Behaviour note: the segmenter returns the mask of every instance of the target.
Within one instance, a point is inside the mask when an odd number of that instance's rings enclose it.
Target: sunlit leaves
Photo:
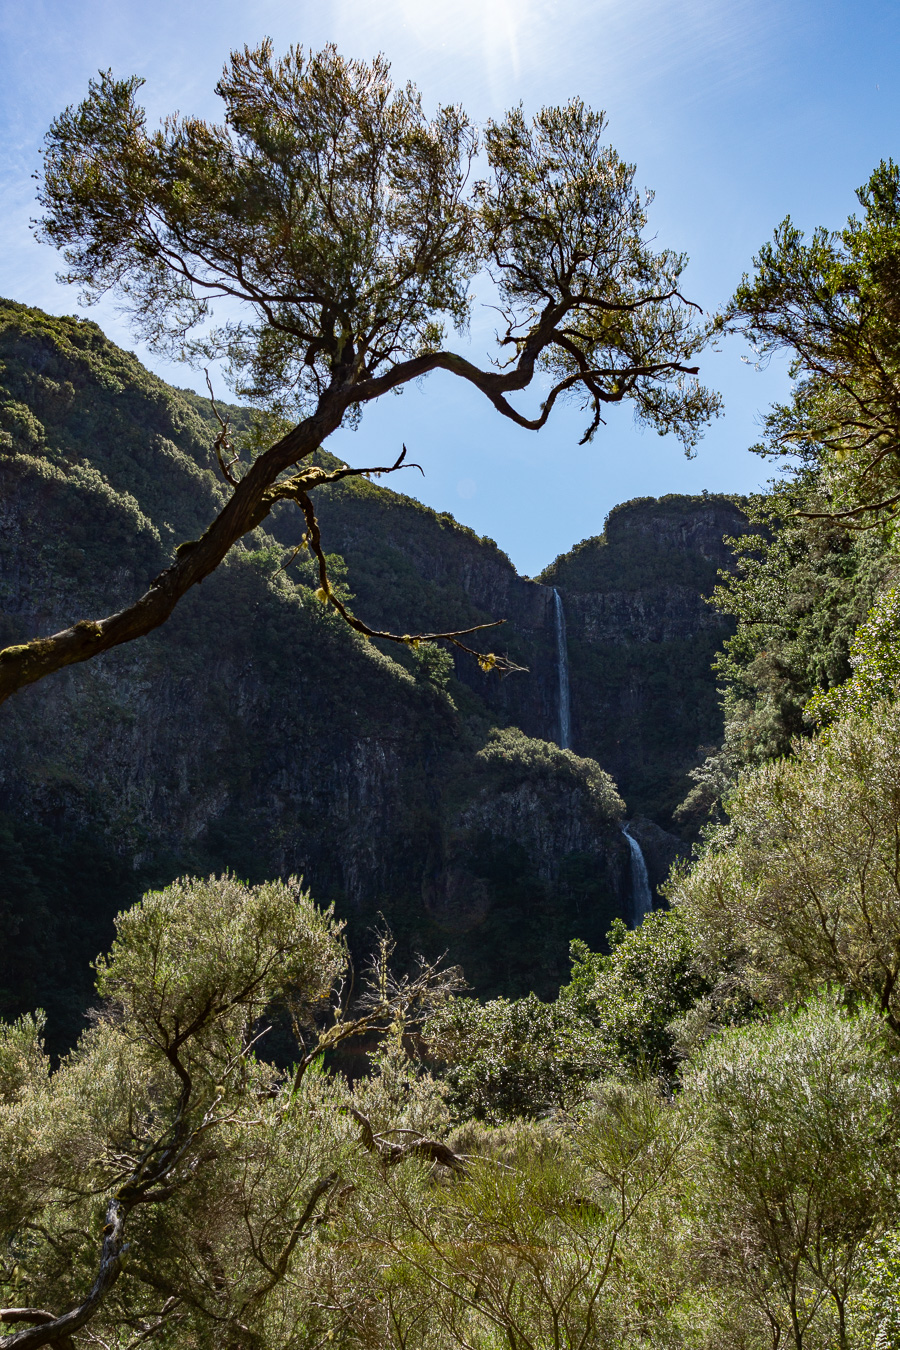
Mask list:
[[[775,408],[767,419],[763,454],[790,455],[821,468],[823,503],[808,509],[829,511],[848,525],[864,526],[894,513],[900,501],[900,319],[896,297],[900,265],[900,169],[890,160],[882,162],[857,194],[863,209],[862,219],[852,216],[840,234],[817,228],[807,241],[788,216],[755,259],[756,275],[745,277],[734,298],[729,321],[745,333],[763,360],[780,350],[789,351],[798,383],[792,403]]]

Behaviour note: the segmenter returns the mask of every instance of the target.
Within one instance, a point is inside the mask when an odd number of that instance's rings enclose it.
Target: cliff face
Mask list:
[[[624,807],[599,767],[522,736],[509,743],[488,738],[492,710],[459,684],[447,693],[352,634],[316,601],[303,570],[279,571],[284,550],[258,531],[151,636],[26,689],[3,707],[0,726],[0,1014],[43,1004],[59,1039],[73,1033],[90,994],[89,959],[111,939],[111,916],[146,888],[182,873],[231,868],[250,879],[293,872],[303,875],[320,903],[334,902],[358,950],[381,912],[400,939],[400,954],[449,951],[481,993],[552,993],[566,974],[568,940],[576,934],[598,942],[609,918],[628,909],[626,856],[614,822]],[[211,436],[200,403],[163,386],[91,325],[9,306],[0,311],[0,635],[4,644],[118,607],[140,593],[180,540],[196,534],[222,494],[208,465]],[[445,627],[441,604],[471,613],[479,602],[502,605],[513,594],[525,596],[539,626],[544,590],[517,577],[501,554],[452,522],[366,484],[351,509],[369,513],[376,556],[350,580],[386,605],[393,585],[405,632],[427,610]],[[425,575],[377,557],[386,513],[445,541],[449,561]],[[281,532],[294,527],[287,516],[272,523]]]
[[[89,996],[88,960],[110,939],[110,917],[147,887],[182,873],[231,868],[247,878],[298,872],[323,904],[333,901],[358,949],[381,912],[399,936],[401,953],[450,951],[480,993],[552,993],[567,974],[568,942],[577,935],[598,947],[612,918],[630,909],[629,853],[617,824],[624,807],[602,765],[618,774],[630,806],[662,822],[686,788],[685,773],[720,728],[709,661],[724,629],[702,599],[729,558],[721,537],[740,529],[741,515],[727,499],[650,498],[613,511],[604,534],[557,560],[539,582],[520,577],[499,549],[452,519],[368,482],[348,480],[318,498],[325,546],[345,559],[354,608],[372,623],[404,632],[455,628],[506,618],[483,646],[506,651],[529,671],[497,681],[461,658],[446,690],[431,682],[406,649],[379,650],[354,636],[314,599],[310,564],[281,565],[302,529],[297,514],[283,507],[183,603],[159,633],[23,691],[0,711],[0,968],[0,1014],[42,1003],[69,1031]],[[0,303],[0,643],[5,644],[117,608],[138,595],[180,542],[200,533],[224,495],[212,466],[213,423],[202,399],[164,386],[90,323],[59,319]],[[559,589],[567,616],[574,754],[558,751],[559,671],[553,586]],[[660,858],[673,846],[653,835]]]
[[[346,559],[359,611],[390,627],[475,624],[501,616],[507,621],[489,640],[528,668],[526,673],[486,683],[472,661],[456,659],[456,674],[498,720],[514,724],[536,738],[559,738],[559,675],[553,587],[562,597],[568,640],[572,747],[577,754],[595,758],[614,775],[630,809],[670,825],[672,809],[687,795],[688,772],[721,737],[721,717],[711,664],[730,626],[705,600],[732,556],[723,539],[745,531],[746,518],[732,499],[716,496],[647,498],[624,504],[611,512],[605,531],[557,559],[536,581],[520,578],[497,546],[402,498],[364,485],[335,492],[322,506],[321,517],[327,543]]]
[[[566,612],[571,680],[572,740],[577,753],[594,757],[613,774],[632,812],[647,815],[665,826],[689,787],[688,772],[722,736],[722,722],[711,664],[731,626],[706,603],[721,569],[729,567],[732,558],[724,538],[745,532],[747,518],[730,498],[710,496],[695,498],[675,496],[629,502],[612,511],[603,534],[585,541],[550,565],[540,580],[559,589]]]

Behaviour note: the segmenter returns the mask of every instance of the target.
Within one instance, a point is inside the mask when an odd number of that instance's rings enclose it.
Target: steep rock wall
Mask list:
[[[87,962],[111,937],[111,916],[147,887],[182,873],[230,868],[250,879],[293,872],[304,876],[320,903],[334,902],[358,951],[380,912],[393,924],[403,954],[449,950],[481,993],[552,993],[566,973],[569,937],[595,938],[596,925],[578,907],[586,894],[604,915],[625,912],[621,843],[610,823],[623,809],[611,783],[598,769],[526,738],[501,770],[480,760],[492,714],[489,704],[457,684],[454,698],[354,636],[315,600],[302,567],[280,573],[281,550],[272,537],[255,531],[218,572],[184,600],[163,630],[21,692],[0,711],[0,929],[0,1014],[42,1003],[59,1038],[73,1035],[91,991]],[[198,533],[222,495],[208,462],[212,434],[199,401],[168,388],[107,342],[95,325],[0,306],[0,636],[5,644],[114,609],[140,593],[180,540]],[[529,624],[540,630],[547,602],[545,589],[517,577],[499,552],[454,523],[427,513],[427,529],[446,541],[452,562],[420,574],[395,550],[356,570],[374,598],[393,580],[398,611],[405,597],[438,617],[442,601],[473,611],[466,584],[484,604],[515,602],[524,629],[512,637],[524,647]],[[382,514],[394,510],[418,526],[422,508],[372,487],[366,539],[391,542]],[[452,892],[469,916],[462,925],[433,898]],[[491,688],[480,672],[472,688]]]
[[[586,540],[543,572],[541,581],[558,588],[565,606],[569,644],[573,745],[578,753],[595,758],[614,775],[631,812],[649,816],[665,827],[689,788],[688,773],[721,738],[722,724],[712,663],[731,625],[707,603],[720,571],[729,567],[733,558],[725,539],[745,532],[747,522],[738,502],[721,496],[673,496],[633,500],[613,510],[602,535]]]

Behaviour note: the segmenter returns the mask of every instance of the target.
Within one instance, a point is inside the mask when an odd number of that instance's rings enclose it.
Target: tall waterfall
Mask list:
[[[627,824],[622,824],[622,831],[628,841],[631,857],[632,915],[632,926],[637,928],[649,912],[653,912],[653,899],[645,860],[638,841],[630,834]]]
[[[559,727],[558,746],[563,749],[570,749],[571,733],[570,700],[569,668],[565,616],[562,600],[557,590],[553,588],[554,601],[559,691],[558,695]]]

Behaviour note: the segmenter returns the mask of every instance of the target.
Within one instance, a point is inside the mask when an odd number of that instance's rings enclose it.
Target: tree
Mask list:
[[[371,1167],[385,1168],[411,1159],[459,1167],[452,1151],[417,1128],[404,1128],[397,1138],[371,1127],[372,1088],[354,1100],[344,1080],[317,1071],[324,1052],[353,1036],[415,1028],[423,1012],[455,988],[456,976],[425,966],[414,977],[396,981],[389,972],[390,941],[382,939],[354,1016],[347,1011],[346,949],[332,913],[319,911],[294,881],[249,887],[225,878],[178,882],[119,916],[112,953],[98,961],[98,988],[105,1004],[73,1052],[53,1072],[40,1041],[40,1018],[0,1025],[0,1224],[7,1244],[0,1258],[0,1290],[17,1303],[0,1309],[0,1325],[31,1324],[0,1337],[1,1350],[34,1350],[43,1345],[72,1347],[72,1336],[88,1326],[100,1344],[157,1340],[194,1347],[297,1345],[299,1321],[323,1314],[296,1293],[313,1227]],[[296,1036],[296,1066],[284,1072],[258,1056],[278,1007],[288,1013]]]
[[[851,1344],[848,1316],[850,1302],[863,1283],[862,1267],[866,1244],[896,1223],[897,1134],[895,1124],[897,1083],[884,1056],[878,1014],[868,1009],[851,1018],[825,997],[792,1015],[727,1033],[710,1044],[685,1076],[686,1110],[697,1112],[692,1194],[698,1271],[704,1271],[712,1285],[740,1290],[770,1346],[830,1345],[845,1350]]]
[[[844,683],[825,693],[816,694],[806,708],[808,718],[821,722],[828,722],[848,712],[874,713],[885,700],[896,699],[900,677],[900,652],[897,645],[897,636],[900,629],[900,595],[893,586],[880,597],[870,611],[866,622],[858,628],[850,645],[850,656],[853,672]]]
[[[442,1075],[449,1087],[451,1104],[460,1119],[477,1118],[495,1122],[511,1118],[537,1116],[552,1108],[568,1107],[584,1097],[587,1082],[601,1077],[609,1066],[606,1049],[591,1024],[569,1001],[542,1002],[533,993],[517,1001],[499,997],[483,1004],[472,998],[456,998],[438,1008],[426,1024],[424,1036],[430,1054],[441,1063]]]
[[[686,912],[697,941],[716,961],[733,952],[751,990],[776,1004],[833,983],[846,991],[848,1000],[873,1000],[896,1037],[900,1032],[900,703],[890,702],[848,713],[822,734],[794,745],[794,755],[745,773],[725,804],[731,820],[711,837],[693,868],[674,883],[670,897]]]
[[[41,237],[63,251],[73,281],[91,298],[113,289],[131,310],[139,331],[155,348],[196,360],[225,358],[235,390],[260,413],[254,438],[236,448],[224,423],[215,448],[231,497],[199,539],[182,542],[171,565],[125,610],[0,652],[0,698],[70,663],[86,660],[162,625],[185,593],[216,569],[233,545],[283,500],[299,504],[320,570],[320,596],[360,633],[409,643],[411,635],[376,634],[349,611],[330,585],[311,495],[321,485],[350,474],[397,470],[404,457],[381,470],[317,468],[309,458],[343,422],[357,420],[367,404],[437,369],[476,387],[499,413],[523,428],[540,430],[561,398],[579,398],[590,415],[586,438],[593,436],[607,407],[630,399],[640,422],[679,436],[689,452],[719,400],[696,382],[694,358],[711,333],[679,291],[685,257],[649,246],[644,237],[647,203],[634,187],[634,170],[603,144],[604,117],[576,100],[527,120],[520,108],[488,126],[483,140],[488,177],[471,183],[479,140],[461,108],[441,107],[429,121],[414,86],[393,89],[383,57],[369,64],[344,60],[332,46],[314,55],[295,47],[278,60],[266,44],[233,54],[216,89],[226,105],[224,125],[173,116],[152,133],[135,98],[141,81],[102,74],[80,106],[65,110],[48,132],[41,192]],[[484,370],[446,345],[445,323],[464,329],[472,307],[471,283],[477,275],[491,285],[503,318],[498,363]],[[540,375],[550,384],[539,411],[529,416],[509,401]],[[212,302],[223,300],[239,315],[206,332]],[[476,653],[488,668],[504,664],[492,654]],[[459,633],[439,635],[464,646]]]
[[[638,927],[629,931],[618,918],[607,935],[609,954],[591,952],[581,940],[571,942],[572,981],[560,991],[560,1000],[593,1024],[608,1064],[618,1072],[632,1075],[674,1073],[674,1035],[672,1024],[711,991],[712,984],[698,968],[691,933],[681,911],[660,910],[648,915]]]
[[[797,382],[791,403],[774,407],[766,419],[766,438],[759,451],[777,457],[792,456],[802,468],[817,470],[817,499],[805,503],[805,514],[836,521],[849,528],[871,528],[900,510],[900,309],[897,298],[900,279],[900,169],[890,160],[881,163],[856,194],[864,210],[862,220],[852,215],[841,233],[818,229],[807,242],[788,216],[754,260],[756,275],[744,278],[731,304],[728,323],[746,334],[763,360],[780,350],[792,353],[791,373]]]

